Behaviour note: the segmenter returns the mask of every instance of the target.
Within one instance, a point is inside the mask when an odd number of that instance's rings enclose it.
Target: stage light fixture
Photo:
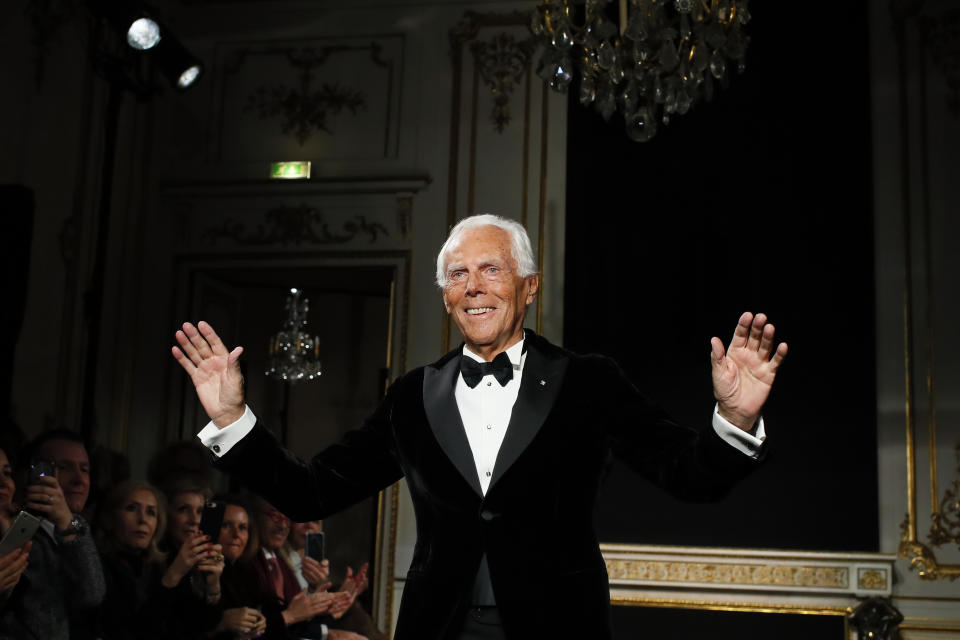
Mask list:
[[[135,19],[130,23],[126,33],[127,43],[133,48],[141,51],[150,49],[156,46],[162,40],[160,25],[154,20],[146,16]]]
[[[201,62],[186,49],[175,37],[168,33],[158,44],[153,51],[157,65],[173,86],[180,90],[185,90],[194,84],[203,71]]]

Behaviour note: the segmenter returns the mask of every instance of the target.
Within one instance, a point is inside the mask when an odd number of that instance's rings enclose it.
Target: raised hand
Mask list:
[[[73,516],[57,478],[53,476],[42,476],[37,479],[35,484],[27,485],[25,492],[25,506],[33,511],[42,515],[48,520],[54,524],[56,530],[63,531],[68,528],[72,520]]]
[[[316,590],[322,585],[328,584],[329,570],[329,561],[325,559],[321,562],[318,562],[309,556],[305,555],[302,560],[301,573],[310,586],[312,592]]]
[[[365,563],[356,574],[353,573],[352,568],[348,566],[346,576],[338,591],[345,591],[349,592],[355,597],[360,594],[369,586],[368,574],[369,563]]]
[[[242,417],[244,410],[243,378],[237,361],[244,348],[238,347],[228,352],[223,343],[209,324],[202,321],[195,327],[190,323],[184,323],[181,330],[176,332],[176,339],[179,345],[172,348],[172,355],[190,376],[200,401],[209,418],[220,428],[227,426]]]
[[[745,312],[740,318],[726,354],[722,342],[717,336],[711,339],[711,355],[714,395],[718,402],[718,413],[729,422],[746,431],[752,429],[768,397],[778,369],[787,354],[787,343],[780,343],[773,352],[774,326],[767,322],[766,314]]]
[[[183,543],[179,551],[165,571],[161,581],[166,588],[173,588],[196,566],[205,561],[204,570],[208,571],[212,569],[212,564],[220,559],[220,571],[222,571],[222,561],[221,546],[210,542],[210,537],[200,532],[196,532],[188,537]],[[216,577],[219,581],[219,572]]]

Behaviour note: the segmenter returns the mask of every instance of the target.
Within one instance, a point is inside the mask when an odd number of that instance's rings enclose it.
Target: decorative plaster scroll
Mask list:
[[[509,104],[510,96],[525,74],[529,72],[531,59],[535,48],[535,41],[531,38],[518,40],[506,33],[499,33],[491,41],[476,41],[471,44],[471,51],[474,57],[474,62],[485,84],[491,92],[494,102],[491,119],[498,134],[502,132],[511,119]]]
[[[352,220],[345,221],[339,231],[333,231],[322,218],[320,211],[306,204],[302,204],[295,206],[281,206],[267,211],[264,215],[264,223],[257,226],[256,230],[248,230],[242,223],[228,219],[218,226],[207,228],[200,237],[201,242],[214,246],[218,240],[229,239],[240,245],[251,246],[300,244],[323,245],[348,243],[358,236],[367,236],[369,244],[375,243],[381,234],[389,236],[389,232],[381,223],[369,222],[363,215],[355,215]]]
[[[356,47],[340,46],[329,46],[317,48],[295,48],[279,49],[273,53],[283,55],[298,72],[299,85],[295,88],[278,85],[261,85],[248,96],[244,111],[256,113],[260,119],[265,120],[280,117],[282,121],[281,130],[284,135],[293,135],[301,147],[315,130],[333,133],[327,122],[328,113],[337,114],[346,109],[353,115],[366,107],[366,98],[363,92],[352,88],[342,87],[336,83],[322,83],[318,89],[314,88],[316,71],[333,55],[338,52],[356,50]],[[384,63],[379,59],[380,49],[376,43],[370,43],[371,59],[382,67]]]
[[[931,528],[928,536],[928,540],[931,546],[938,547],[948,543],[960,544],[960,443],[955,448],[955,453],[957,460],[957,467],[952,485],[945,491],[938,510],[931,514]]]

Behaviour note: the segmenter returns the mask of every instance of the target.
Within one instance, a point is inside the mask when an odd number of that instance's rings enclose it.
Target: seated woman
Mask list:
[[[125,482],[109,493],[101,507],[97,535],[107,587],[106,595],[99,611],[98,624],[100,636],[106,640],[139,638],[200,637],[209,625],[204,622],[216,614],[216,600],[209,597],[214,592],[219,599],[219,577],[224,567],[218,546],[206,545],[195,565],[204,577],[204,584],[216,586],[202,595],[197,593],[181,578],[175,562],[168,565],[165,556],[156,545],[164,530],[166,512],[162,494],[150,484],[141,482]]]
[[[190,476],[168,475],[164,491],[166,497],[168,526],[160,544],[160,549],[166,554],[168,570],[164,577],[165,586],[171,587],[187,579],[197,596],[216,602],[219,597],[219,578],[215,579],[209,571],[195,569],[200,561],[207,557],[222,555],[214,540],[199,530],[204,506],[211,492]]]
[[[268,558],[260,541],[259,531],[245,503],[233,496],[218,498],[227,504],[220,539],[227,562],[222,579],[224,616],[219,629],[224,632],[240,633],[250,637],[261,635],[265,638],[319,638],[323,636],[322,623],[316,619],[336,605],[342,606],[340,596],[323,591],[312,593],[300,589],[289,567],[272,552]],[[330,629],[329,640],[361,638],[354,635],[339,635]]]
[[[14,590],[27,566],[27,561],[32,543],[28,542],[24,545],[0,557],[0,608]],[[15,485],[13,474],[13,466],[5,450],[0,447],[0,537],[5,534],[17,512],[13,500]]]

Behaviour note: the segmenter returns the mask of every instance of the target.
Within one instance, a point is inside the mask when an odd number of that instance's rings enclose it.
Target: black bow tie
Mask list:
[[[471,388],[475,388],[484,376],[493,374],[502,387],[513,378],[513,366],[505,352],[500,352],[492,362],[479,362],[466,355],[462,355],[460,361],[460,370],[466,384]]]

